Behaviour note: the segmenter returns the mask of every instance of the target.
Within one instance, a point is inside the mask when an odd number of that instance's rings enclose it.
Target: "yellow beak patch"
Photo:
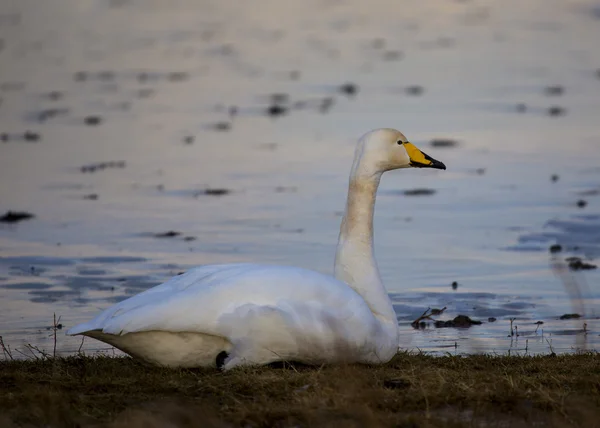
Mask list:
[[[447,168],[443,163],[432,158],[420,150],[415,146],[411,143],[407,142],[403,144],[411,161],[411,166],[416,167],[426,167],[445,170]]]

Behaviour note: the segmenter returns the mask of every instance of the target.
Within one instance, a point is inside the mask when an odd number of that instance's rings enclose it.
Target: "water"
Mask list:
[[[563,259],[575,255],[593,261],[599,256],[600,230],[600,132],[596,124],[600,113],[600,54],[597,49],[600,27],[594,2],[530,1],[491,2],[414,1],[365,3],[352,0],[289,3],[266,0],[251,4],[182,0],[173,2],[64,0],[47,3],[14,0],[0,4],[0,130],[10,140],[0,144],[0,215],[9,210],[28,211],[37,217],[15,224],[0,224],[0,334],[14,349],[30,343],[48,350],[54,345],[49,328],[55,312],[66,328],[85,320],[99,311],[195,265],[241,261],[296,265],[330,273],[355,140],[367,130],[382,126],[399,128],[419,147],[448,166],[448,171],[397,171],[384,175],[376,209],[376,253],[382,276],[397,308],[403,348],[456,353],[489,352],[547,353],[597,349],[600,342],[598,314],[598,270],[570,272]],[[444,308],[443,320],[463,313],[484,323],[467,329],[411,328],[410,323],[430,307]],[[270,94],[287,93],[289,112],[279,118],[266,115]],[[79,349],[81,339],[58,336],[58,352],[71,353]],[[457,147],[430,147],[433,138],[457,140]],[[358,85],[355,97],[342,94],[337,88],[348,82]],[[434,189],[433,195],[405,196],[402,192],[417,188]],[[105,350],[104,344],[88,340],[82,348],[89,351]],[[39,142],[22,141],[26,131],[40,134]],[[202,194],[206,188],[231,190],[220,196]],[[548,246],[559,242],[565,251],[550,255]],[[558,320],[560,315],[575,312],[584,319]],[[407,86],[421,85],[423,94],[409,94]],[[319,111],[324,99],[334,100],[328,112]],[[520,335],[508,336],[512,317]],[[124,161],[126,165],[112,164],[89,171],[89,166]],[[563,108],[565,114],[549,115],[552,106]],[[547,87],[559,85],[564,93],[551,94]],[[155,237],[170,230],[182,233],[173,237]]]

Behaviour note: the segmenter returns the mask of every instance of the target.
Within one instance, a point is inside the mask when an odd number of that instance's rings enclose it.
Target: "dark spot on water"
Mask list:
[[[552,106],[547,109],[548,115],[555,117],[562,116],[566,114],[566,109],[562,107],[558,106]]]
[[[6,133],[1,133],[0,136],[0,140],[4,142],[8,142],[10,139],[10,135]]]
[[[296,70],[292,70],[291,72],[290,70],[289,77],[290,79],[295,81],[300,79],[301,75],[300,71]]]
[[[287,113],[288,109],[287,107],[278,104],[274,104],[270,106],[266,109],[267,116],[268,115],[272,117],[276,117],[284,115]]]
[[[278,104],[284,104],[288,103],[290,98],[288,94],[284,93],[274,93],[268,96],[271,103]]]
[[[587,201],[586,201],[582,199],[580,200],[578,200],[576,204],[578,208],[583,208],[587,206]]]
[[[88,194],[83,196],[83,199],[86,200],[98,200],[99,197],[98,194],[94,193],[90,194]]]
[[[527,108],[526,104],[522,103],[520,103],[516,105],[516,111],[520,113],[522,113],[526,112]]]
[[[384,52],[383,56],[383,60],[386,61],[397,61],[402,59],[403,55],[404,54],[400,51],[391,50],[389,51]]]
[[[218,122],[212,125],[212,127],[214,130],[223,132],[231,130],[232,124],[229,122],[221,121],[223,122]]]
[[[184,241],[188,242],[196,240],[198,238],[191,236],[186,236],[185,238],[184,236]]]
[[[46,97],[51,101],[57,101],[63,98],[64,97],[64,93],[60,91],[52,91],[48,93],[47,92]]]
[[[74,74],[74,80],[77,81],[83,81],[87,80],[88,76],[87,72],[83,71],[79,71]]]
[[[432,195],[436,193],[436,190],[428,188],[415,188],[417,189],[412,189],[406,190],[402,193],[406,196],[427,196]]]
[[[20,290],[41,290],[48,289],[53,287],[53,285],[44,283],[30,282],[24,283],[17,283],[4,285],[1,287],[7,289]]]
[[[146,262],[147,260],[146,258],[131,256],[99,256],[97,257],[88,257],[80,259],[83,263],[97,263],[101,264],[106,263],[113,263],[117,264],[121,263],[142,262]]]
[[[552,182],[557,182],[559,179],[560,178],[558,174],[552,174],[551,177],[550,176]]]
[[[576,313],[567,313],[569,314],[565,314],[559,317],[560,320],[564,320],[577,319],[581,318],[581,315]]]
[[[185,72],[171,72],[167,75],[167,79],[173,82],[179,82],[184,81],[189,79],[189,74]]]
[[[224,188],[208,188],[201,192],[201,193],[205,195],[214,196],[222,196],[231,193],[231,190]]]
[[[322,113],[327,113],[333,105],[334,103],[334,98],[332,97],[327,97],[322,100],[322,101],[319,106],[319,111]]]
[[[120,169],[125,168],[127,162],[123,161],[110,161],[106,162],[102,162],[91,164],[85,165],[80,167],[80,171],[83,173],[93,173],[97,171],[108,169]]]
[[[40,134],[35,132],[30,131],[26,131],[23,135],[23,139],[26,141],[31,142],[36,142],[40,140],[41,138]]]
[[[458,143],[456,140],[448,139],[435,139],[431,140],[430,144],[432,147],[441,148],[454,147],[458,145]]]
[[[186,144],[193,144],[195,141],[195,137],[193,136],[186,136],[183,138],[183,142]]]
[[[488,322],[492,323],[496,321],[497,319],[494,317],[489,317],[488,320]]]
[[[170,230],[172,231],[169,231],[161,233],[157,233],[153,235],[154,237],[159,238],[168,238],[175,237],[181,235],[181,232]]]
[[[598,267],[595,265],[590,263],[584,262],[581,258],[577,257],[569,257],[564,260],[568,263],[568,267],[572,270],[590,270],[595,269]]]
[[[553,86],[548,86],[544,89],[544,93],[547,95],[552,96],[556,96],[563,95],[564,91],[564,87],[563,87],[559,85],[551,85]]]
[[[486,171],[486,169],[484,168],[477,168],[475,171],[476,174],[479,175],[484,175]]]
[[[458,283],[455,281],[453,281],[451,285],[452,289],[455,290],[458,288]]]
[[[549,247],[549,252],[552,253],[557,253],[562,251],[562,246],[558,244],[554,244]]]
[[[407,94],[413,96],[419,96],[423,94],[424,92],[424,87],[419,85],[413,85],[405,88],[406,95]]]
[[[114,79],[115,75],[115,73],[111,71],[102,71],[97,74],[97,78],[100,80],[105,81],[110,81]]]
[[[469,317],[465,315],[459,315],[452,320],[443,321],[439,320],[434,322],[434,326],[437,328],[447,328],[451,327],[456,328],[467,328],[473,325],[479,325],[483,323],[477,320],[473,320]]]
[[[542,321],[538,321],[533,324],[537,325],[542,325],[545,323]]]
[[[31,219],[35,217],[35,215],[31,213],[23,211],[7,211],[4,215],[0,217],[0,222],[7,223],[15,223],[26,220]]]
[[[358,92],[358,87],[356,84],[352,83],[345,83],[339,87],[339,91],[343,94],[350,96],[355,96]]]
[[[102,118],[99,116],[88,116],[84,118],[84,123],[89,126],[96,126],[102,123]]]
[[[48,108],[50,109],[45,109],[33,114],[33,116],[36,120],[40,122],[44,122],[51,119],[56,117],[65,115],[69,113],[69,108]]]

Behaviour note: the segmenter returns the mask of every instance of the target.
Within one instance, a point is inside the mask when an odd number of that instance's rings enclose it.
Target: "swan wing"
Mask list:
[[[230,264],[226,265],[210,265],[193,269],[166,282],[112,306],[90,321],[72,328],[67,334],[80,334],[92,330],[100,330],[104,333],[116,335],[146,331],[197,332],[225,337],[232,341],[243,341],[251,337],[256,344],[259,335],[269,335],[273,342],[284,339],[276,336],[297,336],[302,332],[320,340],[368,337],[377,323],[365,301],[349,286],[333,277],[305,269],[293,267],[246,264]]]

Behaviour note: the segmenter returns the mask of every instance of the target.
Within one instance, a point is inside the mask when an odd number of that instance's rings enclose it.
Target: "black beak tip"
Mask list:
[[[431,167],[437,169],[446,170],[446,168],[445,164],[439,161],[434,161]]]

